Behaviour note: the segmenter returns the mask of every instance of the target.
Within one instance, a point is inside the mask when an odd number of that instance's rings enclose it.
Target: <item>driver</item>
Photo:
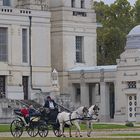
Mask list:
[[[44,107],[51,109],[49,110],[54,110],[56,107],[57,106],[54,100],[50,98],[52,97],[48,96],[47,95],[47,99],[44,105]]]
[[[44,107],[49,109],[50,112],[48,114],[49,120],[55,121],[58,113],[57,105],[53,99],[52,100],[50,96],[47,96],[47,100],[45,102]]]

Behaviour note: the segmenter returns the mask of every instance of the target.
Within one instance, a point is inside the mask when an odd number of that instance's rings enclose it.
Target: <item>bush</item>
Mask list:
[[[126,122],[125,126],[130,127],[134,127],[134,124],[131,122]]]

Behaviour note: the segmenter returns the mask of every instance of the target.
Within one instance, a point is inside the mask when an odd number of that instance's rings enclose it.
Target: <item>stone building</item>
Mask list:
[[[39,90],[46,91],[51,89],[51,54],[50,39],[51,35],[50,30],[50,19],[51,15],[49,11],[44,11],[32,10],[28,8],[24,9],[19,9],[20,5],[17,5],[16,1],[5,0],[1,0],[0,3],[1,4],[0,9],[0,39],[0,78],[1,83],[0,88],[1,94],[5,94],[6,98],[15,99],[28,99],[32,98],[35,90]],[[24,0],[23,3],[26,5]]]
[[[72,97],[75,102],[79,102],[83,104],[88,106],[92,104],[98,104],[100,107],[100,116],[101,120],[106,121],[119,121],[117,122],[134,121],[139,122],[140,108],[139,100],[140,80],[139,76],[140,74],[140,50],[139,52],[140,46],[139,47],[140,41],[140,25],[138,25],[131,30],[127,37],[127,40],[125,50],[120,56],[120,59],[117,60],[117,65],[107,66],[103,66],[81,67],[74,67],[76,68],[69,69],[69,88],[71,88]]]
[[[140,97],[139,98],[140,81],[139,77],[140,73],[140,56],[139,51],[140,26],[136,26],[128,35],[125,50],[120,56],[120,59],[117,59],[117,65],[103,66],[96,66],[97,62],[96,41],[96,30],[97,26],[96,19],[96,15],[92,6],[92,0],[0,0],[0,92],[1,90],[0,98],[5,97],[10,100],[16,99],[21,100],[34,99],[42,97],[46,93],[58,93],[72,96],[71,97],[72,101],[75,105],[84,105],[89,106],[93,104],[99,105],[100,109],[100,119],[103,121],[135,121],[139,122],[140,107],[139,103]],[[0,100],[0,114],[3,114],[2,111],[7,110],[9,101],[5,100],[2,104],[2,100]]]

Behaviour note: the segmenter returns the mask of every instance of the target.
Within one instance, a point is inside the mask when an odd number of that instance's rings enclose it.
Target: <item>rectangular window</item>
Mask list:
[[[81,0],[81,8],[85,8],[85,0]]]
[[[129,89],[132,88],[136,88],[136,81],[129,81],[128,80],[127,85]]]
[[[29,62],[28,61],[28,51],[26,50],[28,49],[27,45],[28,47],[27,42],[27,29],[22,29],[22,61],[25,63]]]
[[[71,7],[73,7],[74,9],[75,5],[75,0],[71,0]]]
[[[3,27],[0,27],[0,61],[5,62],[7,61],[8,55],[8,29]]]
[[[82,57],[83,53],[82,51],[83,49],[83,37],[81,36],[76,36],[76,62],[78,63],[82,63],[83,61],[83,55]]]
[[[11,6],[11,0],[3,0],[3,6]]]

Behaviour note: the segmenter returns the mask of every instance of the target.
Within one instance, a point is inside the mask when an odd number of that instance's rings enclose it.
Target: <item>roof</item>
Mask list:
[[[84,66],[86,67],[80,66],[82,67],[78,66],[80,67],[75,67],[71,69],[67,70],[70,72],[77,72],[82,71],[93,72],[104,71],[108,72],[112,71],[116,71],[117,67],[117,65],[108,65],[104,66],[88,66],[90,67]]]
[[[140,35],[140,25],[135,26],[129,33],[128,36],[131,35]]]
[[[140,49],[140,25],[135,26],[132,30],[131,30],[127,36],[126,46],[125,49]]]

